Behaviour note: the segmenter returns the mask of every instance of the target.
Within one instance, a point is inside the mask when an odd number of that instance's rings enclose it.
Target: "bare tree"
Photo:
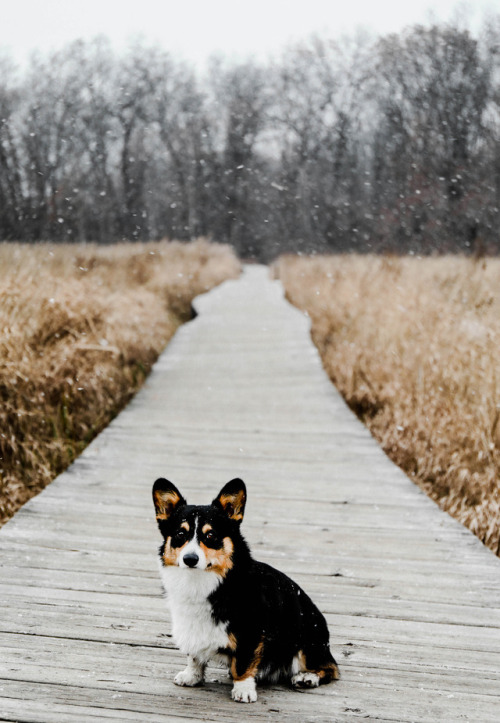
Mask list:
[[[416,28],[403,35],[387,38],[380,43],[378,70],[385,84],[380,95],[380,114],[382,122],[375,141],[377,182],[384,190],[386,205],[395,207],[398,198],[404,200],[399,205],[399,212],[405,235],[409,238],[421,237],[424,244],[429,243],[435,248],[439,240],[430,230],[437,220],[451,236],[459,236],[462,243],[468,243],[477,226],[477,220],[467,218],[467,201],[474,188],[474,160],[483,131],[483,117],[488,100],[489,72],[480,55],[477,42],[468,32],[446,27]]]
[[[202,234],[233,244],[241,255],[268,259],[282,250],[380,250],[405,251],[498,250],[498,217],[500,209],[500,19],[495,18],[477,39],[460,26],[415,27],[377,41],[360,35],[335,41],[317,38],[289,48],[279,62],[267,65],[248,61],[237,65],[214,59],[203,77],[159,48],[137,44],[117,57],[105,40],[74,43],[58,52],[35,58],[24,75],[16,73],[6,58],[0,59],[0,234],[1,238],[112,241],[122,238],[143,239],[167,236],[188,240]]]

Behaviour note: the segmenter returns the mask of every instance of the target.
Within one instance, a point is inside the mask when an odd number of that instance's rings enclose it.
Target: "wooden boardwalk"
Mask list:
[[[143,390],[71,467],[0,530],[0,720],[47,723],[97,721],[290,721],[499,722],[500,714],[500,561],[467,531],[435,506],[386,458],[328,381],[309,337],[307,319],[284,301],[280,284],[269,280],[264,267],[248,267],[239,281],[227,283],[197,300],[198,318],[181,328],[155,367]],[[221,670],[211,669],[204,689],[177,688],[171,681],[185,660],[172,644],[168,615],[160,590],[155,551],[160,542],[151,500],[151,484],[157,476],[168,476],[194,502],[209,502],[225,481],[239,475],[246,480],[250,495],[243,529],[255,555],[292,575],[311,595],[328,619],[333,652],[341,667],[342,681],[317,690],[298,693],[279,686],[260,688],[257,704],[244,706],[230,701],[230,685]]]

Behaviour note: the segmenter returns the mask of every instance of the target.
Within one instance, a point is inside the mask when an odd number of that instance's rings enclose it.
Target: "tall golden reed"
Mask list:
[[[188,244],[163,242],[143,244],[120,244],[109,247],[86,245],[38,245],[0,244],[0,524],[10,517],[24,502],[43,488],[58,473],[66,467],[127,402],[141,384],[158,355],[181,322],[189,318],[192,298],[226,279],[239,275],[240,264],[229,248],[201,240]]]
[[[472,530],[486,545],[500,555],[500,259],[476,260],[459,257],[432,258],[352,256],[312,258],[282,257],[275,266],[290,301],[311,316],[313,338],[320,351],[325,368],[351,408],[359,415],[390,457],[443,508]]]

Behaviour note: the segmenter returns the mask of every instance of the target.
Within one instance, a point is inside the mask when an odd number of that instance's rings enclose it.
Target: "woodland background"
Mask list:
[[[187,240],[202,236],[232,245],[240,256],[268,261],[284,251],[298,252],[497,253],[500,247],[497,229],[500,204],[500,17],[491,17],[476,36],[457,24],[410,28],[399,34],[376,39],[361,35],[334,40],[315,38],[304,44],[289,47],[278,62],[232,64],[215,57],[204,72],[197,71],[159,48],[138,43],[117,56],[105,39],[74,43],[51,55],[36,55],[25,70],[16,69],[8,56],[0,58],[0,239],[22,241],[88,241],[100,243],[167,238]]]

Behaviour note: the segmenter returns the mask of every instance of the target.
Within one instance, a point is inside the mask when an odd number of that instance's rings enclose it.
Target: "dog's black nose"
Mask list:
[[[188,554],[184,555],[183,560],[186,565],[191,568],[195,567],[199,560],[199,558],[197,554],[193,553],[186,553]]]

